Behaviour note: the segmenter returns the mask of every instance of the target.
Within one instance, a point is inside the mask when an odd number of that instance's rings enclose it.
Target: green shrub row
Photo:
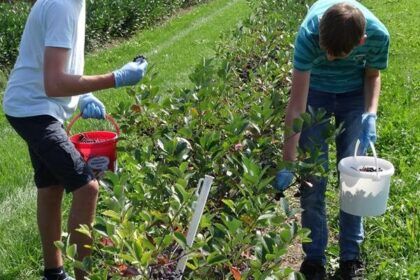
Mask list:
[[[26,17],[30,9],[30,4],[26,2],[19,2],[12,4],[4,3],[0,3],[0,48],[0,68],[9,68],[14,62],[17,56],[18,52],[18,48],[20,41],[21,34],[22,34],[26,19]]]
[[[91,50],[114,38],[129,36],[139,29],[148,27],[168,16],[174,13],[175,10],[207,1],[208,0],[111,0],[89,0],[87,3],[87,18],[86,41],[87,51]],[[0,62],[1,68],[10,68],[14,62],[18,53],[18,48],[21,36],[27,16],[30,10],[31,4],[27,1],[14,1],[12,4],[8,3],[0,3]]]
[[[87,49],[90,50],[103,43],[108,41],[113,38],[129,36],[138,29],[148,27],[168,16],[174,13],[175,10],[197,4],[207,0],[116,0],[90,0],[87,6],[87,28],[86,32],[87,42]]]
[[[102,181],[104,188],[98,207],[98,214],[94,237],[93,256],[82,263],[73,263],[89,272],[89,279],[102,280],[120,276],[139,276],[143,279],[174,279],[176,263],[185,251],[190,258],[183,279],[287,279],[294,271],[281,265],[292,242],[308,242],[308,232],[297,225],[295,214],[299,211],[289,206],[286,199],[277,200],[271,185],[275,172],[285,164],[281,162],[282,137],[284,130],[283,119],[290,83],[291,55],[293,38],[298,22],[307,10],[301,1],[251,1],[255,14],[232,34],[225,36],[219,45],[216,58],[202,60],[190,77],[194,87],[161,92],[155,83],[153,71],[147,75],[140,86],[127,90],[127,100],[118,106],[116,117],[123,133],[119,143],[119,172],[109,175]],[[188,249],[185,237],[192,214],[195,188],[199,179],[207,174],[215,178],[195,243]],[[323,112],[303,115],[293,129],[298,132],[311,122],[320,120]],[[299,162],[292,166],[302,174],[322,172],[319,164]],[[74,260],[75,246],[60,243],[70,260]],[[337,132],[332,128],[330,142]],[[311,155],[300,154],[302,161]],[[303,279],[296,272],[296,279]]]

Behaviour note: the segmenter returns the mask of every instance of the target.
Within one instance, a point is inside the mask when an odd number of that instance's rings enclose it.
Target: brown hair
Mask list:
[[[353,48],[358,45],[365,32],[366,20],[362,12],[358,8],[346,3],[340,3],[332,6],[325,12],[321,19],[319,26],[319,31],[320,37],[319,41],[321,48],[325,49],[330,55],[339,56],[350,53]]]

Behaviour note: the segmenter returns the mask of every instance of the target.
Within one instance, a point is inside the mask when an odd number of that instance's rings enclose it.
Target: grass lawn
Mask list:
[[[120,67],[139,54],[145,55],[153,68],[159,74],[157,78],[161,88],[183,87],[189,85],[188,75],[192,72],[195,66],[202,58],[211,56],[214,52],[215,43],[221,34],[233,28],[250,13],[250,9],[245,0],[215,0],[182,12],[153,29],[140,32],[132,38],[126,41],[118,43],[90,54],[86,58],[86,74],[104,73]],[[40,243],[37,232],[35,216],[35,191],[32,180],[32,171],[26,149],[22,141],[11,128],[6,121],[3,114],[0,114],[0,130],[2,137],[0,144],[0,156],[2,164],[0,166],[0,218],[0,279],[4,280],[29,279],[38,279],[39,271],[41,267]],[[98,93],[99,98],[103,100],[109,113],[113,111],[114,106],[125,99],[125,89],[113,89]],[[0,72],[0,88],[4,83],[5,79]]]

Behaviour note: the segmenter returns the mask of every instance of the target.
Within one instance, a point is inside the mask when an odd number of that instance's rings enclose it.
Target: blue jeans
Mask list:
[[[363,90],[339,94],[328,93],[310,90],[308,97],[308,105],[315,109],[323,108],[327,111],[326,119],[335,118],[336,127],[342,122],[344,130],[336,139],[337,161],[345,157],[353,155],[356,142],[361,131],[361,118],[364,111],[364,99]],[[305,260],[320,261],[325,264],[326,263],[325,250],[327,246],[328,238],[328,233],[325,200],[325,194],[327,182],[327,177],[313,177],[307,178],[313,185],[312,187],[302,186],[301,194],[302,220],[302,226],[310,229],[312,242],[303,244],[303,249],[306,255]],[[351,260],[359,258],[360,245],[364,237],[362,218],[340,211],[340,233],[339,237],[340,253],[340,258],[342,261]],[[318,124],[302,131],[300,138],[299,145],[304,151],[309,151],[320,148],[323,153],[322,157],[325,161],[324,168],[328,171],[328,146],[324,140],[324,133],[327,128],[326,121],[322,124]]]

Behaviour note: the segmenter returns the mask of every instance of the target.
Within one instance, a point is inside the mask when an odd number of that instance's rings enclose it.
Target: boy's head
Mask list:
[[[319,26],[319,31],[320,37],[319,42],[322,49],[326,50],[327,54],[332,57],[338,58],[347,56],[352,50],[356,46],[364,43],[365,37],[365,32],[366,20],[362,12],[358,8],[346,3],[340,3],[332,6],[325,12],[321,19]]]

